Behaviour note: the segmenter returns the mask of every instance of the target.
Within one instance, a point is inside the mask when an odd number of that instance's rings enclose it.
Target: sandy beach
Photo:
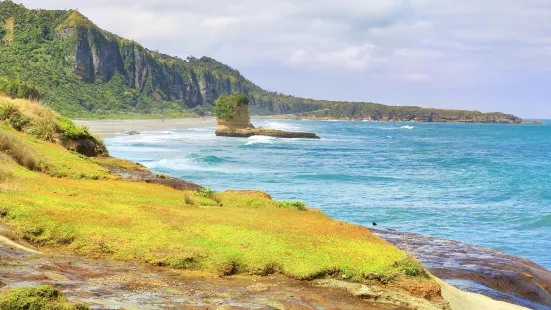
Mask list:
[[[171,119],[163,120],[159,119],[137,120],[73,120],[78,125],[84,125],[88,127],[91,132],[103,138],[112,136],[117,133],[126,133],[132,131],[142,132],[143,131],[162,131],[183,129],[196,128],[207,128],[216,126],[216,120],[213,118],[190,118],[186,119]]]

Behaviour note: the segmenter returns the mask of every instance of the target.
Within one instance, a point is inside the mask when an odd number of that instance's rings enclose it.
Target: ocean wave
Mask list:
[[[188,158],[196,162],[200,163],[204,163],[210,165],[214,165],[223,163],[229,161],[224,159],[217,156],[211,155],[204,156],[197,154],[191,154],[185,157]]]
[[[301,129],[301,127],[297,125],[293,124],[278,122],[273,121],[269,121],[265,123],[263,127],[269,129],[279,130],[288,131],[297,131]]]
[[[415,128],[413,126],[405,125],[407,126],[402,126],[401,129],[406,129],[411,130]]]
[[[206,156],[200,159],[194,159],[192,155],[181,158],[166,158],[155,161],[142,163],[151,170],[171,172],[172,171],[179,173],[185,172],[188,173],[195,171],[214,173],[235,174],[249,174],[266,173],[260,169],[237,166],[222,159],[222,162],[213,164],[212,161],[218,161],[218,157],[214,156],[212,157]]]
[[[546,228],[551,226],[551,214],[546,214],[548,215],[541,216],[538,220],[534,221],[527,225],[530,228]]]
[[[265,136],[253,136],[249,138],[248,139],[248,143],[247,141],[246,145],[265,144],[271,144],[275,143],[278,139],[273,137]]]
[[[187,129],[187,131],[204,132],[213,132],[215,128],[211,127],[210,128],[208,127],[203,127],[199,128],[193,128]]]

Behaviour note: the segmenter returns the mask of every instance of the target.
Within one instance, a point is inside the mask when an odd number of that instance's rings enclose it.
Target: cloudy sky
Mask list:
[[[499,111],[514,113],[522,117],[551,118],[551,0],[269,0],[27,0],[22,3],[29,8],[77,9],[101,27],[124,37],[138,41],[148,48],[176,56],[210,56],[239,70],[249,79],[266,89],[295,95],[321,99],[379,102],[385,104]]]

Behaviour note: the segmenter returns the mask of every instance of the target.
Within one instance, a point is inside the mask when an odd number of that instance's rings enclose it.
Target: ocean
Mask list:
[[[155,131],[145,131],[135,137],[116,132],[105,140],[111,155],[139,162],[156,172],[182,178],[219,191],[230,189],[258,189],[270,193],[274,199],[305,201],[309,206],[320,209],[333,218],[368,226],[375,221],[382,227],[460,241],[464,243],[492,248],[523,257],[551,269],[551,120],[544,125],[357,122],[343,121],[296,121],[253,119],[254,125],[275,129],[316,132],[322,140],[288,140],[266,137],[252,137],[248,139],[218,137],[214,136],[214,125],[199,125],[195,128],[180,129],[160,128]]]

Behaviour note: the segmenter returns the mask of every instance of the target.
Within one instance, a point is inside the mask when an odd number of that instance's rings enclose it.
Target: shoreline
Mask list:
[[[91,131],[95,133],[100,132],[107,132],[115,128],[122,129],[132,125],[134,129],[147,131],[149,129],[159,130],[159,128],[158,126],[165,127],[160,129],[161,130],[176,129],[184,129],[200,127],[213,127],[214,129],[215,124],[214,120],[210,119],[205,120],[189,119],[178,119],[180,120],[175,120],[160,122],[157,120],[144,120],[138,121],[132,120],[120,122],[114,121],[92,121]],[[486,291],[486,295],[480,295],[482,296],[490,296],[495,297],[496,293],[493,296]],[[420,236],[430,240],[433,237]],[[101,128],[104,124],[112,127],[105,127]],[[453,252],[448,252],[449,255],[453,256]],[[461,292],[470,293],[467,291],[463,291]],[[444,279],[443,281],[450,280],[448,279]],[[514,303],[510,303],[508,304],[514,305]],[[88,122],[84,121],[82,122],[86,123]],[[120,129],[119,132],[123,132]],[[489,297],[490,300],[494,300]],[[166,128],[167,127],[173,127],[171,128]],[[493,251],[495,250],[487,249]]]
[[[265,293],[281,295],[297,294],[295,287],[299,288],[302,296],[313,296],[321,301],[324,307],[328,302],[345,307],[360,307],[366,309],[391,309],[390,304],[378,303],[379,297],[388,295],[387,299],[404,298],[423,309],[439,309],[435,305],[431,305],[427,300],[402,295],[396,292],[381,290],[372,286],[356,283],[333,280],[318,280],[308,281],[294,280],[282,275],[275,275],[263,277],[240,275],[219,279],[213,276],[200,273],[178,271],[166,268],[148,266],[138,263],[88,259],[78,256],[44,254],[15,241],[2,229],[0,233],[0,253],[6,255],[10,266],[18,265],[17,261],[24,259],[25,263],[20,263],[19,270],[7,271],[9,275],[28,273],[41,274],[41,283],[61,287],[63,292],[73,301],[91,304],[97,307],[105,306],[138,307],[143,304],[115,297],[107,290],[103,293],[99,293],[93,298],[87,295],[87,290],[93,289],[97,291],[99,287],[119,284],[120,287],[115,290],[117,295],[135,296],[152,302],[161,287],[164,287],[165,299],[176,299],[183,285],[201,292],[215,295],[221,289],[225,291],[236,291],[240,294],[225,293],[225,299],[229,299],[232,304],[241,303],[245,306],[253,306],[257,296]],[[440,287],[442,297],[452,310],[482,310],[486,309],[505,310],[522,310],[527,308],[510,303],[496,300],[481,294],[463,291],[449,284],[437,277],[431,275]],[[120,281],[130,281],[141,288],[139,292],[134,292],[132,288],[120,285]],[[361,294],[374,290],[382,296],[367,299]],[[156,280],[141,279],[140,284],[134,283],[139,277],[146,277],[151,272],[155,273]],[[304,301],[289,301],[285,304],[289,307],[304,305]],[[240,296],[247,292],[251,301]],[[309,300],[308,305],[315,306],[316,302]],[[5,274],[6,270],[0,267],[0,274]],[[164,301],[167,306],[171,301]],[[115,278],[110,277],[114,272]],[[184,280],[177,280],[182,276]],[[8,278],[13,281],[13,277]]]

